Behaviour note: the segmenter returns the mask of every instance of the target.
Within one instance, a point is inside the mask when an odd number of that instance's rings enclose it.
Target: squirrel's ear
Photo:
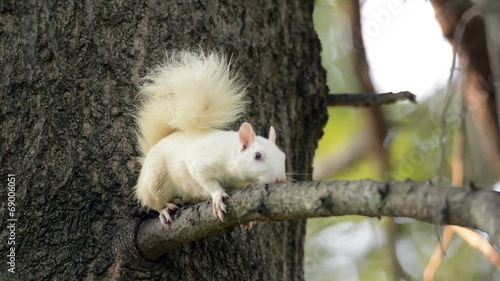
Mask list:
[[[239,138],[242,145],[242,150],[245,150],[250,144],[254,142],[256,136],[254,131],[252,127],[249,123],[245,122],[240,126],[240,128],[238,132]]]
[[[270,127],[269,135],[268,139],[272,142],[275,143],[276,141],[276,134],[275,130],[273,126]]]

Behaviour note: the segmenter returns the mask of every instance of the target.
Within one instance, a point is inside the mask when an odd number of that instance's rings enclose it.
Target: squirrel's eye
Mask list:
[[[255,152],[253,156],[254,159],[256,160],[260,160],[262,156],[260,152]]]

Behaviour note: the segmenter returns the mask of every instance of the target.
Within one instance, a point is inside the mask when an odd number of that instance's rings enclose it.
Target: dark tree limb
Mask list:
[[[500,193],[489,190],[472,188],[440,187],[411,181],[399,182],[378,182],[367,180],[360,181],[335,181],[305,182],[250,186],[230,192],[230,198],[226,200],[228,212],[223,223],[213,215],[211,201],[204,201],[198,204],[181,208],[174,216],[174,222],[165,230],[157,218],[147,220],[140,224],[137,234],[137,246],[145,258],[152,260],[156,259],[171,249],[185,243],[202,239],[221,234],[249,221],[279,221],[292,219],[347,215],[407,217],[436,224],[446,224],[457,225],[481,230],[489,234],[492,242],[499,245],[500,236]]]
[[[402,91],[404,92],[392,93],[393,92],[376,94],[372,93],[342,94],[344,93],[332,94],[327,95],[327,106],[346,106],[359,107],[357,106],[365,107],[376,106],[393,103],[403,100],[408,100],[413,103],[416,103],[416,96],[410,92],[406,91]]]

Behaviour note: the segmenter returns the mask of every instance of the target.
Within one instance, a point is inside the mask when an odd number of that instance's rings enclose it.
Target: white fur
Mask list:
[[[144,101],[136,117],[139,128],[140,145],[143,156],[161,139],[177,130],[190,131],[197,131],[216,128],[223,129],[236,120],[244,113],[246,104],[244,100],[245,88],[230,70],[225,58],[221,55],[213,53],[207,55],[189,52],[180,52],[172,55],[165,64],[155,70],[143,79],[145,83],[140,89],[141,97]]]
[[[144,162],[141,172],[136,193],[140,201],[145,205],[157,210],[165,209],[165,204],[178,197],[184,202],[194,202],[209,199],[212,193],[225,189],[239,188],[252,183],[272,183],[285,181],[285,154],[269,140],[261,137],[256,137],[254,142],[241,152],[241,144],[238,138],[238,132],[213,130],[212,132],[204,134],[193,134],[177,132],[162,140],[150,150]],[[254,160],[253,155],[256,151],[262,154],[262,160]]]
[[[212,198],[214,214],[222,219],[226,208],[223,199],[228,197],[225,189],[237,188],[253,183],[272,183],[285,181],[285,154],[275,145],[276,133],[271,126],[269,139],[256,136],[250,124],[244,123],[238,132],[217,130],[235,121],[244,112],[245,104],[243,100],[244,89],[230,72],[229,67],[224,58],[215,54],[205,55],[183,52],[170,58],[169,62],[145,78],[148,82],[141,88],[141,92],[145,97],[145,101],[137,116],[141,151],[145,157],[136,188],[136,196],[142,205],[160,211],[160,218],[165,226],[171,219],[169,213],[174,210],[176,202],[195,202]],[[257,151],[260,156],[255,158]]]

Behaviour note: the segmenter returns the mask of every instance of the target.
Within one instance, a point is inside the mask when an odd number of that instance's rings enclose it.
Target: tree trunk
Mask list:
[[[239,228],[219,236],[187,244],[173,250],[156,261],[146,261],[136,250],[134,237],[137,226],[144,217],[134,199],[133,190],[140,167],[135,158],[138,154],[134,132],[133,114],[139,81],[149,67],[156,66],[164,60],[166,51],[185,49],[221,50],[232,56],[234,65],[248,82],[251,102],[245,119],[256,125],[258,134],[265,134],[271,124],[278,131],[278,144],[287,154],[287,169],[305,174],[299,180],[309,179],[313,154],[326,119],[325,99],[327,92],[324,72],[320,64],[320,46],[312,24],[313,1],[289,1],[104,1],[64,1],[62,7],[51,1],[3,1],[0,7],[1,125],[2,166],[1,181],[4,187],[14,178],[13,213],[5,204],[0,211],[2,226],[0,249],[2,253],[15,253],[14,274],[8,271],[10,267],[2,263],[0,277],[13,277],[22,280],[164,280],[303,280],[303,244],[306,220],[293,220],[282,222],[259,222],[250,232]],[[15,246],[6,242],[14,235]]]

